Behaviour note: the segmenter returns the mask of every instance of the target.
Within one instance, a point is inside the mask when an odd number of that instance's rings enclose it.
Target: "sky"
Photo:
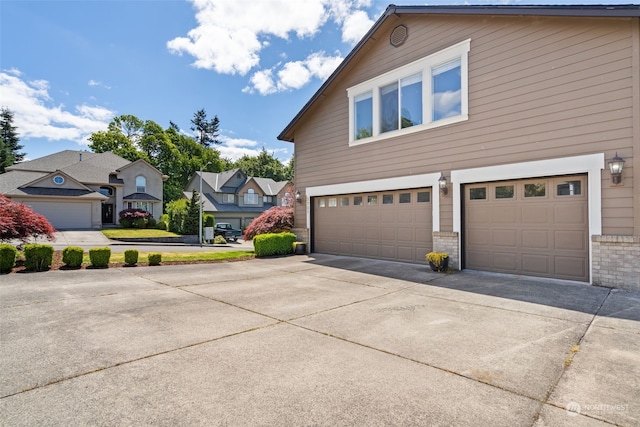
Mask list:
[[[398,5],[418,5],[427,3],[399,0],[132,0],[0,0],[0,105],[14,112],[14,122],[27,159],[33,159],[66,149],[88,149],[88,136],[105,129],[115,116],[130,114],[144,120],[152,120],[167,129],[171,120],[186,134],[192,135],[191,120],[196,110],[205,109],[209,118],[217,116],[220,122],[218,149],[223,157],[235,160],[244,155],[257,155],[263,148],[286,164],[293,157],[294,144],[276,140],[279,134],[307,102],[381,15],[390,3]],[[430,5],[492,4],[511,5],[540,4],[625,4],[638,2],[602,1],[441,1]]]

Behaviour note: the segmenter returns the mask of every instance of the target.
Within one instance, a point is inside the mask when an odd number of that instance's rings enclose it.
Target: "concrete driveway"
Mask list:
[[[448,275],[432,273],[425,266],[342,257],[313,255],[265,259],[218,264],[25,273],[0,276],[1,332],[0,424],[9,426],[164,425],[346,425],[569,426],[640,425],[640,294],[572,283],[464,272]]]

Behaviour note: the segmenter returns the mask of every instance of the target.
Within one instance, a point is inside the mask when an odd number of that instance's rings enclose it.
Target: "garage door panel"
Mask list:
[[[496,229],[492,231],[492,241],[495,246],[509,247],[513,248],[518,246],[518,231],[514,229]]]
[[[587,179],[583,174],[571,177],[543,178],[535,180],[536,188],[525,188],[534,181],[520,180],[495,183],[476,183],[465,187],[464,197],[465,209],[464,250],[466,267],[481,270],[506,272],[547,277],[569,278],[584,281],[588,280],[589,256]],[[482,200],[471,200],[471,188],[486,188],[486,198]],[[572,187],[581,189],[570,194],[565,191],[567,179],[580,183]],[[514,192],[507,193],[497,187],[513,186]],[[487,218],[487,211],[491,211],[491,217]],[[533,197],[524,197],[525,193]],[[543,188],[547,191],[537,191]]]
[[[555,233],[555,238],[554,245],[556,249],[563,250],[568,250],[583,251],[587,250],[587,242],[584,233],[581,232],[581,230],[560,230]]]
[[[425,254],[432,250],[432,207],[429,196],[425,200],[424,193],[418,203],[417,192],[423,190],[403,190],[374,193],[319,197],[312,199],[314,208],[314,229],[312,233],[315,251],[413,262],[426,263]],[[340,202],[345,198],[350,199],[347,207],[341,203],[336,207],[329,207],[328,199],[336,196]],[[400,193],[410,193],[410,203],[400,203]],[[324,232],[333,226],[335,230],[343,230],[342,232],[328,234]],[[349,245],[342,244],[344,240],[349,240]],[[362,204],[353,203],[362,199]],[[341,227],[334,227],[339,222]],[[332,239],[326,239],[329,234]]]
[[[76,228],[81,229],[92,227],[92,206],[91,202],[62,202],[54,201],[48,202],[40,201],[38,202],[26,202],[27,205],[31,206],[34,211],[46,217],[49,222],[57,229],[72,229]]]
[[[525,249],[548,249],[551,240],[549,234],[550,234],[548,230],[522,230],[522,242],[521,246]]]

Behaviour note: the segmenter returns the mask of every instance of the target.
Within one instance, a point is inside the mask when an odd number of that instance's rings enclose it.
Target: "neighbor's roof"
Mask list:
[[[294,142],[294,129],[298,122],[321,96],[337,77],[346,67],[387,19],[393,15],[421,14],[426,15],[465,15],[540,16],[591,17],[613,18],[626,17],[640,17],[640,5],[566,5],[562,6],[542,5],[510,6],[502,6],[498,5],[486,6],[477,5],[471,6],[400,6],[390,5],[382,15],[311,98],[278,136],[278,140]]]
[[[202,178],[203,182],[207,183],[216,192],[223,192],[222,188],[226,186],[225,185],[240,170],[238,168],[219,173],[206,172],[202,172]],[[228,192],[232,192],[237,187],[227,187]],[[196,177],[200,175],[200,171],[196,171]],[[243,174],[245,173],[241,171]]]
[[[253,179],[256,183],[262,190],[265,195],[272,196],[276,196],[288,183],[288,181],[275,181],[269,178],[261,178],[257,177]]]

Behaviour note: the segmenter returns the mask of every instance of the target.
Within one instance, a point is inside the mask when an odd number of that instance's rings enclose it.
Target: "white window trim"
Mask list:
[[[549,176],[587,173],[588,187],[589,255],[589,283],[592,283],[593,258],[592,253],[591,236],[602,234],[601,172],[605,165],[605,153],[594,154],[527,162],[451,171],[451,183],[453,194],[458,196],[453,196],[453,231],[458,233],[459,254],[462,254],[462,245],[461,226],[462,220],[460,188],[462,184],[542,177]]]
[[[349,100],[349,146],[355,146],[447,125],[468,120],[468,55],[471,39],[463,41],[413,62],[347,89],[347,93]],[[384,133],[379,133],[379,119],[380,99],[379,88],[393,82],[422,72],[423,90],[423,124]],[[461,58],[461,115],[432,122],[431,77],[431,68],[458,58]],[[372,137],[355,139],[355,97],[371,91],[373,100]]]
[[[440,193],[438,190],[438,180],[440,177],[440,173],[425,174],[408,176],[374,180],[310,187],[305,188],[306,200],[306,221],[310,242],[311,236],[314,231],[311,224],[311,197],[334,196],[358,193],[393,191],[401,189],[410,189],[432,187],[432,193],[431,201],[432,205],[432,231],[436,232],[440,230]]]

